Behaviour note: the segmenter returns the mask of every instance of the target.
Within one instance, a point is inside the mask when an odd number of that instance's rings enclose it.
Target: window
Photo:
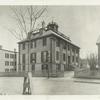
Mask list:
[[[17,54],[15,52],[14,58],[16,59]]]
[[[66,49],[66,42],[64,41],[62,41],[62,45],[63,47],[61,48]]]
[[[5,61],[5,66],[9,66],[9,61]]]
[[[25,71],[25,65],[23,65],[22,69],[23,67],[23,71]]]
[[[74,62],[74,55],[72,58],[72,62]]]
[[[14,62],[10,62],[10,66],[14,66]]]
[[[17,64],[15,60],[14,64],[16,67]]]
[[[37,46],[36,39],[34,42],[34,48],[38,47]]]
[[[41,62],[47,62],[48,60],[48,52],[47,51],[43,51],[42,53],[41,51]]]
[[[30,48],[33,48],[33,41],[31,41],[30,46]]]
[[[65,58],[65,53],[63,53],[63,61],[65,61],[65,60],[66,56]]]
[[[34,63],[35,62],[36,64],[36,53],[31,53],[30,58],[30,63]]]
[[[56,51],[56,60],[59,60],[59,51]]]
[[[61,71],[61,67],[60,64],[56,64],[58,72],[59,71]]]
[[[9,54],[7,53],[5,53],[5,58],[9,58]]]
[[[30,70],[35,71],[35,65],[32,65],[32,69]]]
[[[73,48],[72,47],[72,52],[75,53],[75,49]]]
[[[22,64],[25,64],[25,54],[23,54],[22,57]]]
[[[68,50],[70,50],[70,46],[68,44]]]
[[[70,56],[68,56],[68,64],[70,64]]]
[[[9,72],[9,69],[7,68],[6,67],[5,72]]]
[[[42,70],[48,70],[48,65],[47,64],[43,64],[42,66]]]
[[[16,70],[12,68],[13,69],[8,69],[11,71],[9,72],[14,72]]]
[[[47,40],[46,36],[44,39],[43,37],[43,46],[46,46]]]
[[[64,64],[64,71],[66,71],[66,64]]]
[[[63,49],[66,49],[66,44],[64,42],[63,47]]]
[[[22,44],[22,48],[24,51],[25,47],[25,43]]]
[[[57,47],[60,47],[60,41],[61,40],[57,39],[56,44]]]
[[[36,48],[37,44],[36,45],[36,40],[32,41],[31,40],[30,47],[31,48]]]
[[[79,52],[79,50],[77,48],[76,51],[77,55]]]
[[[78,62],[78,57],[76,57],[76,62]]]
[[[14,54],[10,54],[10,58],[14,58]]]

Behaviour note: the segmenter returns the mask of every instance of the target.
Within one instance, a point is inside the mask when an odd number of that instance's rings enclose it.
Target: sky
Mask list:
[[[97,47],[96,43],[98,38],[100,34],[100,6],[47,6],[47,11],[46,16],[42,18],[46,23],[47,24],[53,20],[54,21],[59,24],[59,31],[65,34],[66,35],[70,36],[71,41],[80,47],[80,57],[83,58],[87,57],[90,53],[96,53],[97,55]],[[16,23],[13,19],[12,16],[13,14],[10,8],[10,6],[0,6],[0,45],[2,45],[4,49],[13,50],[14,50],[14,48],[18,49],[18,44],[16,43],[20,40],[18,40],[9,32],[7,28],[15,28]]]

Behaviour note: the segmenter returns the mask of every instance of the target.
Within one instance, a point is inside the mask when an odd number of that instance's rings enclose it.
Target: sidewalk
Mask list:
[[[69,72],[65,72],[64,77],[63,76],[62,80],[67,80],[75,82],[84,83],[89,83],[100,84],[100,79],[96,79],[86,78],[74,78],[74,72],[72,71],[67,71]]]
[[[74,82],[87,83],[100,84],[100,79],[91,79],[79,78],[74,78],[74,80],[73,78]]]
[[[74,78],[74,72],[72,71],[69,72],[69,71],[65,73],[64,76],[65,77],[60,77],[54,78],[50,77],[50,78],[43,77],[41,78],[37,78],[33,77],[33,79],[40,80],[47,80],[48,79],[50,81],[55,81],[53,80],[57,81],[61,81],[59,80],[64,81],[69,81],[83,83],[89,83],[96,84],[100,84],[100,79],[96,79],[82,78]]]

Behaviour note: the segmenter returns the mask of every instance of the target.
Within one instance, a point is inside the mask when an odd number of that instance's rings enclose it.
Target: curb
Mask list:
[[[99,82],[95,81],[89,81],[83,80],[85,81],[81,80],[74,80],[74,82],[85,83],[89,83],[96,84],[100,84],[100,80]]]

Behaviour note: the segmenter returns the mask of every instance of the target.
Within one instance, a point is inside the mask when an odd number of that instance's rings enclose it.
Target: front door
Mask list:
[[[43,76],[47,76],[48,72],[48,65],[47,64],[43,64],[42,67]]]
[[[31,69],[32,72],[36,71],[35,70],[35,64],[32,64]]]

